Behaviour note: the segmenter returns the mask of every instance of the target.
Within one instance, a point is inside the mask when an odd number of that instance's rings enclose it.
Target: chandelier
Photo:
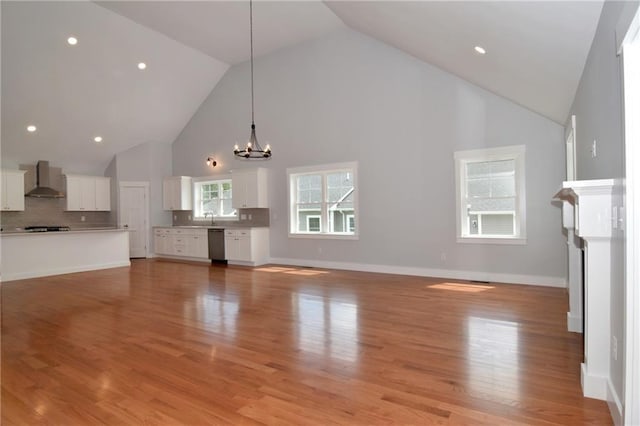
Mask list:
[[[250,11],[250,57],[251,79],[251,134],[245,148],[241,150],[237,144],[234,147],[234,154],[237,158],[246,159],[269,159],[272,155],[270,146],[268,143],[264,149],[260,146],[256,136],[254,116],[254,69],[253,46],[253,37],[252,0],[249,1]]]

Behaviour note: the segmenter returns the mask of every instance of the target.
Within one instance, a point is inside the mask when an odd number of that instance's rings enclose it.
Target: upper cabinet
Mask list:
[[[96,210],[101,211],[111,211],[111,191],[110,178],[106,177],[95,177],[95,198]]]
[[[25,211],[24,194],[24,177],[25,171],[21,170],[2,170],[1,175],[1,182],[0,186],[1,198],[1,211]]]
[[[174,176],[170,177],[164,178],[163,183],[163,210],[192,210],[192,178],[185,176]]]
[[[66,211],[111,211],[111,204],[110,177],[75,175],[65,175],[66,195]]]
[[[268,178],[267,169],[263,168],[256,168],[254,169],[241,169],[232,171],[232,204],[233,208],[268,208]]]

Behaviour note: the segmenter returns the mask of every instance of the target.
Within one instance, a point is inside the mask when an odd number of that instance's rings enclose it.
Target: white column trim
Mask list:
[[[626,333],[625,337],[624,398],[624,413],[623,417],[625,425],[640,425],[640,288],[640,263],[638,259],[640,255],[640,223],[637,219],[640,212],[640,175],[637,166],[640,162],[640,105],[640,65],[640,12],[636,11],[635,16],[625,36],[623,48],[624,88],[625,157],[626,168],[625,219],[626,245],[625,266],[626,270],[625,297],[625,319]]]

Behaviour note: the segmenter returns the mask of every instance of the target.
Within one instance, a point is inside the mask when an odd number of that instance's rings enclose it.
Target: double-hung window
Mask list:
[[[221,219],[233,219],[237,218],[237,212],[232,206],[232,182],[230,178],[210,180],[212,179],[194,181],[194,219],[214,218]]]
[[[290,215],[290,236],[353,238],[357,238],[357,162],[350,162],[337,164],[287,169],[289,185]]]
[[[522,244],[526,243],[525,186],[525,147],[521,145],[487,149],[454,152],[455,161],[457,198],[457,234],[458,242],[484,242]]]

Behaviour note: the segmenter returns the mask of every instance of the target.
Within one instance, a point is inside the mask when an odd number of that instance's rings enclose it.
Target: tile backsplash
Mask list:
[[[55,226],[53,225],[68,226],[73,229],[86,228],[112,227],[116,226],[116,216],[115,212],[92,212],[64,211],[65,207],[66,199],[38,198],[25,197],[25,211],[4,211],[0,212],[0,223],[3,230],[8,231],[27,226],[40,225]]]
[[[234,226],[258,227],[265,226],[269,226],[269,208],[255,208],[253,209],[239,209],[238,213],[239,221],[215,220],[214,218],[214,224],[217,226],[222,226],[231,224]],[[193,211],[173,211],[173,226],[207,225],[211,224],[211,219],[204,220],[193,221]]]

